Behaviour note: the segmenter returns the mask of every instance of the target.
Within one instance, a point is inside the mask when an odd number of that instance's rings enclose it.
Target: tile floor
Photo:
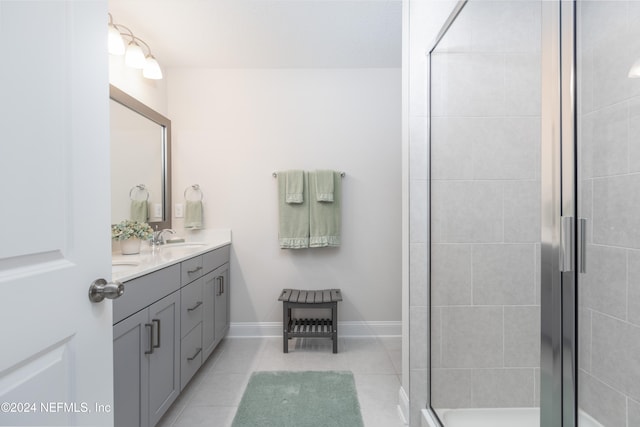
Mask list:
[[[331,350],[331,341],[326,339],[294,339],[290,341],[288,355],[282,352],[282,338],[268,338],[227,338],[220,344],[194,377],[159,423],[159,427],[198,427],[202,426],[221,427],[230,427],[252,371],[279,370],[349,370],[353,372],[365,427],[402,427],[397,408],[401,373],[401,337],[370,338],[350,337],[339,338],[339,353],[333,354]]]

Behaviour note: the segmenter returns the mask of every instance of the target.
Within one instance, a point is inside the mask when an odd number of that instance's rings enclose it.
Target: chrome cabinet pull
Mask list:
[[[187,360],[189,361],[193,361],[200,353],[202,349],[203,348],[198,348],[196,352],[192,357],[188,357]]]
[[[204,303],[202,301],[198,301],[195,306],[188,308],[187,309],[188,312],[191,312],[195,310]]]
[[[218,290],[216,294],[216,296],[221,296],[224,292],[224,276],[217,276],[216,279],[218,282]]]
[[[153,333],[154,325],[150,323],[146,323],[144,326],[149,328],[149,350],[144,353],[145,354],[153,354],[154,352],[153,339]]]
[[[188,275],[189,274],[192,274],[197,272],[201,270],[202,270],[203,267],[201,266],[196,267],[195,269],[191,270],[187,270]]]
[[[157,345],[156,345],[151,348],[159,348],[161,344],[160,339],[161,334],[160,323],[160,319],[153,319],[152,322],[156,324],[157,324]]]

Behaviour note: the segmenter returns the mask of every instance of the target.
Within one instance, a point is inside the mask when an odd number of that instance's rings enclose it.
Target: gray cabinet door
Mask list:
[[[178,396],[180,391],[180,292],[174,292],[149,307],[149,323],[154,324],[153,353],[147,355],[149,366],[149,411],[150,425],[154,426]]]
[[[210,356],[214,349],[215,327],[215,296],[218,288],[217,287],[218,282],[216,272],[214,271],[207,274],[203,277],[203,302],[202,335],[203,361],[207,359]]]
[[[215,344],[219,343],[227,332],[229,327],[229,313],[228,309],[229,303],[229,283],[229,264],[225,264],[216,271],[217,280],[215,298],[215,307],[214,311],[215,323],[215,332],[214,336]]]
[[[114,373],[114,426],[146,427],[149,425],[148,410],[148,365],[144,353],[149,351],[151,328],[146,326],[148,322],[148,310],[143,310],[113,326]]]

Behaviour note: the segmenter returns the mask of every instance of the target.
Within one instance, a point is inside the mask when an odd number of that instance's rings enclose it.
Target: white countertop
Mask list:
[[[221,247],[231,243],[231,231],[227,229],[219,229],[215,230],[209,230],[197,240],[188,240],[183,243],[173,243],[152,247],[144,241],[140,253],[135,255],[123,255],[119,252],[112,252],[112,280],[123,282],[128,281],[201,254]]]

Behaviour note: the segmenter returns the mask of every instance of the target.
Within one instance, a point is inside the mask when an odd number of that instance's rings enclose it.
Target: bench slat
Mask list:
[[[289,301],[292,291],[291,289],[283,289],[283,290],[278,300],[281,301]]]
[[[311,304],[313,304],[315,301],[315,292],[313,291],[309,291],[308,293],[307,291],[307,296],[306,303]]]
[[[331,295],[330,290],[327,289],[322,291],[322,302],[325,303],[331,302]]]
[[[301,290],[299,296],[297,300],[298,303],[306,303],[307,293],[307,291]]]
[[[293,289],[289,299],[289,302],[297,302],[300,291],[298,290]]]

